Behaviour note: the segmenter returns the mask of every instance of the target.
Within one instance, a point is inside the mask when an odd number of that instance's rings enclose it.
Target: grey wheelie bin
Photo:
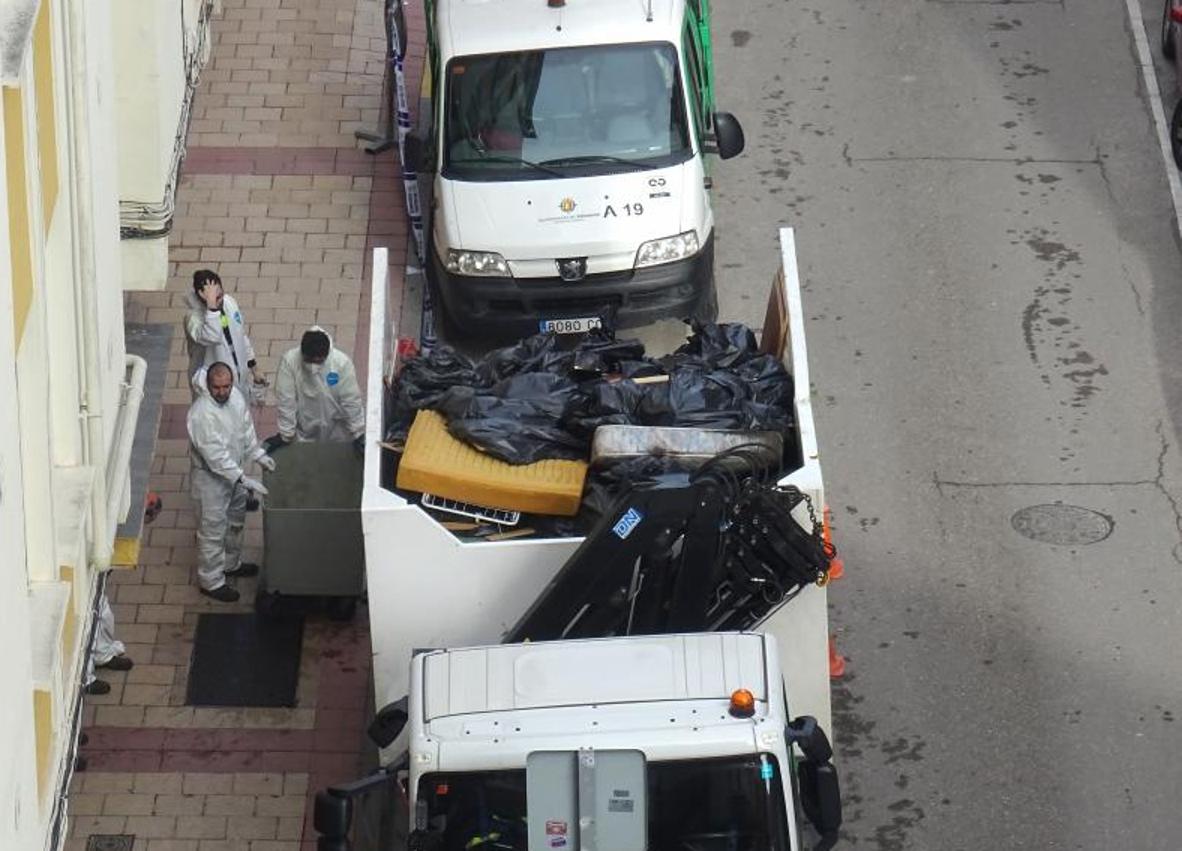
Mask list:
[[[270,494],[263,499],[264,554],[255,607],[264,616],[301,608],[299,598],[329,598],[329,611],[334,617],[351,618],[358,598],[365,590],[365,560],[360,509],[364,466],[350,443],[322,443],[296,442],[275,453],[277,469],[263,477]]]

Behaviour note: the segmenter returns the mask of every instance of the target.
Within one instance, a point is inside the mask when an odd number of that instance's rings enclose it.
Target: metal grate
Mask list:
[[[110,835],[90,834],[87,840],[86,851],[132,851],[135,840],[135,835]]]
[[[446,498],[423,492],[420,503],[425,507],[438,511],[461,515],[502,525],[512,526],[517,524],[520,520],[521,515],[520,511],[512,511],[485,507]]]

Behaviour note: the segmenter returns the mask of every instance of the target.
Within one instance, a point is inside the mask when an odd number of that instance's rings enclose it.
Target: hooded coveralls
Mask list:
[[[230,295],[224,295],[221,309],[211,311],[203,300],[191,291],[186,298],[189,311],[184,322],[189,356],[189,377],[193,381],[198,371],[217,362],[224,362],[234,370],[235,385],[243,395],[244,400],[251,400],[249,365],[255,361],[255,352],[246,331],[243,317],[236,301]],[[203,392],[203,388],[194,382],[192,389],[195,400]]]
[[[198,581],[203,590],[212,591],[225,584],[225,572],[236,570],[240,564],[247,491],[240,481],[244,474],[243,465],[267,455],[258,439],[246,401],[239,389],[234,386],[226,403],[219,405],[207,391],[202,391],[190,408],[187,417],[191,464],[191,495],[198,512],[197,544],[198,554]],[[204,370],[200,374],[204,385]]]
[[[285,440],[316,441],[347,441],[365,435],[365,407],[353,364],[346,354],[333,347],[329,337],[330,350],[324,364],[305,364],[299,346],[287,351],[281,359],[275,384],[278,414],[278,430]],[[324,331],[314,326],[309,330]]]

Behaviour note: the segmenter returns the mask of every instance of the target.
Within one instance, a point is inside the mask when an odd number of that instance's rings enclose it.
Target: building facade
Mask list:
[[[128,469],[147,363],[125,351],[124,290],[164,288],[167,274],[167,237],[187,118],[211,3],[200,0],[0,0],[0,328],[0,637],[7,652],[5,685],[0,691],[0,784],[0,848],[32,851],[60,847],[65,827],[64,791],[75,759],[81,690],[100,576],[120,560],[114,553],[116,526],[133,510]]]

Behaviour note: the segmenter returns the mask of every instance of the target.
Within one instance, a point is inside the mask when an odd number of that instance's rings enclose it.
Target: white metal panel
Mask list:
[[[450,705],[450,663],[451,655],[446,653],[434,653],[426,656],[424,660],[424,670],[421,688],[423,699],[425,717],[429,718],[448,713]]]
[[[764,641],[758,634],[702,634],[556,642],[544,642],[463,649],[427,656],[425,668],[426,720],[452,715],[551,707],[716,699],[725,701],[736,688],[749,688],[760,701],[766,699]]]
[[[458,651],[451,654],[450,675],[450,700],[449,711],[453,713],[483,712],[488,710],[487,690],[488,676],[487,653],[484,649]]]
[[[612,641],[526,646],[519,649],[514,667],[515,703],[518,708],[577,704],[679,699],[685,696],[684,667],[677,641],[634,640],[621,642]]]

